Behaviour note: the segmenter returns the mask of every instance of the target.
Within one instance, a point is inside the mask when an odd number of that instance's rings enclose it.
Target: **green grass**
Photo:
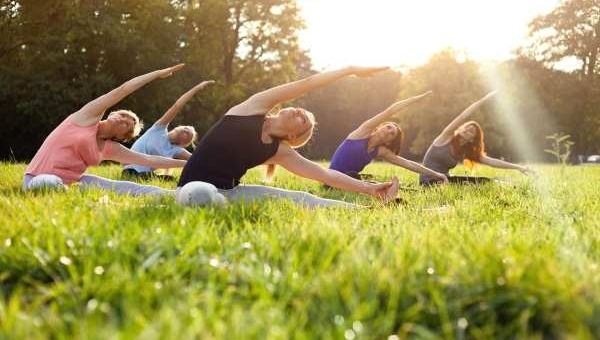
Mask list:
[[[480,168],[478,174],[512,177],[513,183],[419,189],[414,175],[387,165],[373,164],[366,171],[384,178],[396,173],[407,186],[418,190],[401,193],[407,205],[357,211],[338,209],[306,210],[287,201],[267,200],[248,205],[234,204],[224,208],[183,208],[171,198],[136,198],[95,190],[81,191],[74,188],[62,193],[22,193],[19,189],[25,165],[1,163],[0,172],[0,339],[397,339],[453,339],[600,339],[600,167],[566,167],[540,166],[541,180],[534,181],[514,172]],[[324,190],[319,184],[280,171],[273,185],[366,204],[372,203],[368,196]],[[120,168],[108,165],[91,171],[109,177],[118,177]],[[263,170],[258,168],[245,177],[246,183],[258,183]],[[173,188],[175,183],[153,183]]]

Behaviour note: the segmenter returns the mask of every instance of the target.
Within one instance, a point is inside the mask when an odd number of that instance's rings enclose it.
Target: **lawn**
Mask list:
[[[266,200],[246,205],[233,203],[227,207],[189,208],[178,206],[172,198],[134,198],[98,190],[28,193],[19,191],[25,164],[0,163],[0,339],[463,339],[600,339],[600,166],[535,166],[541,173],[540,179],[530,179],[516,172],[479,168],[476,174],[507,177],[510,182],[422,189],[417,184],[417,176],[385,164],[372,164],[365,170],[381,178],[397,175],[408,189],[400,193],[406,204],[354,211],[337,208],[309,210],[281,200]],[[366,204],[373,203],[368,196],[323,189],[319,184],[279,171],[273,185]],[[103,166],[90,172],[116,179],[121,171],[117,166]],[[245,178],[246,183],[261,183],[262,169],[253,169]],[[153,182],[173,189],[176,182]]]

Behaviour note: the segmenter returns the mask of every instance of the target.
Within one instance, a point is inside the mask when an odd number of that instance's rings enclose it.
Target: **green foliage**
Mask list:
[[[551,142],[551,149],[545,149],[544,151],[554,156],[558,164],[566,165],[571,153],[571,147],[575,144],[569,140],[570,136],[571,135],[559,133],[555,133],[545,138],[549,139]]]
[[[539,16],[530,23],[530,36],[532,43],[521,49],[520,53],[531,59],[539,60],[550,66],[554,66],[564,60],[573,59],[580,63],[580,69],[577,73],[577,82],[573,84],[571,88],[559,93],[558,100],[566,104],[576,111],[574,115],[566,116],[563,112],[562,117],[568,117],[566,125],[570,127],[569,132],[574,137],[576,150],[580,154],[596,153],[598,134],[600,123],[598,116],[600,85],[597,75],[600,69],[598,61],[600,50],[600,1],[594,0],[567,0],[559,3],[553,11],[545,15]],[[565,75],[557,81],[574,83],[569,76]],[[568,96],[567,92],[576,92]],[[563,131],[565,126],[560,126]]]
[[[149,0],[72,1],[1,0],[0,5],[0,27],[4,27],[0,39],[0,104],[2,108],[0,141],[1,157],[7,157],[11,148],[20,160],[31,157],[47,135],[60,121],[89,101],[131,78],[151,70],[185,61],[187,68],[175,77],[148,85],[118,104],[119,108],[131,109],[147,121],[153,122],[184,92],[202,80],[215,79],[219,84],[191,101],[188,108],[173,123],[194,124],[200,132],[204,131],[229,108],[255,92],[294,78],[297,64],[307,64],[307,58],[297,43],[297,30],[303,26],[295,0],[245,1],[229,0],[183,1]]]
[[[486,91],[482,78],[479,72],[479,65],[472,60],[460,61],[456,51],[448,49],[436,54],[424,65],[412,70],[401,80],[399,98],[406,98],[429,90],[433,90],[433,95],[421,102],[407,108],[405,113],[399,115],[399,119],[407,133],[407,140],[413,140],[409,150],[414,154],[423,155],[431,143],[450,121],[470,104],[481,97]],[[481,124],[489,120],[489,116],[480,113],[476,118]],[[486,133],[493,127],[484,124]]]
[[[559,3],[553,11],[545,15],[540,15],[530,23],[530,36],[533,40],[532,44],[523,50],[523,52],[551,64],[561,61],[569,57],[575,58],[581,62],[581,74],[591,76],[599,72],[598,58],[600,51],[600,0],[567,0]]]
[[[193,99],[173,123],[194,125],[201,135],[227,110],[252,94],[274,85],[314,73],[308,54],[299,47],[297,33],[304,25],[295,0],[112,0],[108,1],[0,0],[0,83],[0,106],[3,110],[0,116],[0,158],[30,159],[52,129],[66,117],[90,100],[135,76],[159,67],[185,62],[187,66],[182,72],[166,80],[153,82],[119,103],[118,108],[132,109],[149,124],[161,116],[177,97],[201,80],[214,78],[218,83]],[[532,22],[532,36],[551,27],[556,35],[538,41],[538,45],[548,47],[547,51],[524,48],[518,58],[497,65],[497,78],[492,81],[484,74],[489,65],[479,63],[450,49],[438,52],[424,65],[402,73],[390,71],[371,79],[346,78],[295,102],[315,112],[319,125],[314,140],[302,152],[314,158],[329,158],[343,138],[363,121],[399,99],[432,89],[435,94],[426,100],[408,108],[396,117],[407,135],[402,155],[419,160],[436,136],[451,119],[489,89],[501,87],[502,101],[496,100],[485,105],[474,117],[484,127],[486,150],[492,156],[513,160],[524,160],[523,148],[535,150],[534,160],[543,161],[551,159],[543,151],[547,135],[559,130],[569,134],[575,142],[572,154],[596,154],[600,152],[597,141],[600,137],[600,78],[562,72],[547,67],[564,56],[579,56],[592,65],[594,48],[598,48],[597,0],[569,0],[562,3],[550,14]],[[526,144],[514,134],[515,127],[506,123],[512,118],[529,138]]]
[[[600,337],[600,218],[600,196],[595,184],[600,180],[600,167],[540,167],[540,182],[506,171],[483,168],[479,175],[513,177],[511,183],[419,189],[414,175],[385,164],[370,164],[366,171],[384,179],[399,174],[404,184],[418,190],[402,193],[406,205],[358,211],[339,209],[306,210],[287,201],[267,200],[248,205],[234,204],[224,209],[179,207],[172,198],[134,198],[97,190],[78,191],[75,187],[63,193],[22,193],[19,188],[25,164],[0,164],[0,338],[11,339],[198,339],[343,339],[385,339],[394,334],[403,339],[594,339]],[[273,185],[291,189],[305,190],[327,197],[370,203],[366,196],[322,189],[319,184],[280,171]],[[116,178],[121,168],[109,166],[90,169],[96,174]],[[244,180],[248,183],[260,183],[261,169],[253,169]],[[156,181],[151,183],[173,188],[175,184]]]

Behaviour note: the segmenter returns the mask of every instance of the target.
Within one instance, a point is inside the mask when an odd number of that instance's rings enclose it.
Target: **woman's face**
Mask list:
[[[110,116],[106,119],[111,123],[112,130],[115,138],[122,140],[126,139],[130,135],[134,128],[136,123],[135,120],[127,115],[117,113]]]
[[[182,147],[186,147],[191,144],[193,138],[193,134],[187,129],[185,128],[182,128],[178,129],[174,129],[171,133],[173,134],[172,143]]]
[[[382,144],[387,144],[396,138],[398,133],[397,127],[394,124],[390,123],[386,123],[379,126],[374,130],[373,135],[378,137],[378,139],[381,143]]]
[[[466,142],[470,143],[473,142],[477,134],[477,128],[473,125],[467,125],[460,127],[457,131],[458,135]]]
[[[280,110],[278,114],[281,118],[281,123],[284,129],[288,131],[288,135],[295,136],[301,135],[311,128],[312,124],[307,114],[304,109],[291,107]]]

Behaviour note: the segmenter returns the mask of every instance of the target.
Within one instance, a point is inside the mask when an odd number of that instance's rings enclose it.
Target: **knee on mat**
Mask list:
[[[66,188],[61,178],[55,175],[47,174],[42,174],[34,177],[28,182],[26,189],[29,190],[65,190]]]
[[[180,204],[186,206],[200,206],[213,205],[222,206],[227,204],[227,200],[222,194],[218,192],[217,188],[213,185],[205,182],[196,181],[194,182],[190,182],[177,189],[176,196],[176,201]]]

